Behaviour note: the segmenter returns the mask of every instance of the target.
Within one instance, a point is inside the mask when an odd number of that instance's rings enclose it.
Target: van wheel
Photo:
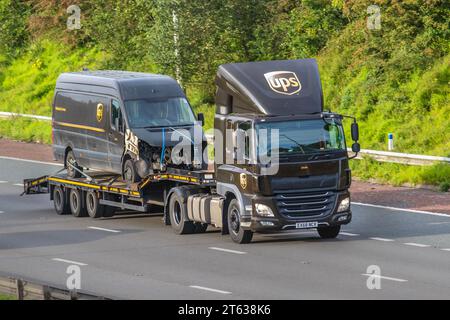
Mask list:
[[[65,163],[65,167],[67,170],[67,175],[72,178],[80,178],[82,173],[78,172],[81,171],[82,171],[82,167],[79,166],[72,150],[69,150],[67,154]],[[77,168],[78,170],[80,171],[74,170],[73,166]],[[71,164],[72,166],[69,165],[67,164]]]
[[[319,234],[322,239],[332,239],[337,237],[340,231],[341,227],[340,225],[338,225],[336,226],[321,227],[317,229],[317,230]]]
[[[250,230],[245,230],[240,226],[241,212],[240,207],[237,199],[232,199],[229,205],[228,210],[228,217],[227,217],[229,233],[233,241],[240,244],[249,243],[251,242],[254,233]]]
[[[100,204],[96,192],[92,191],[88,191],[87,193],[86,191],[86,206],[87,212],[90,217],[95,219],[103,217],[104,213],[105,206]]]
[[[169,203],[169,212],[170,222],[173,229],[175,233],[180,234],[187,234],[194,233],[196,228],[193,222],[186,219],[187,213],[187,206],[182,197],[179,194],[175,193],[171,196]]]
[[[139,176],[137,174],[136,169],[134,163],[131,159],[127,159],[124,165],[123,174],[123,176],[126,182],[131,183],[135,183],[140,181],[141,180]]]
[[[67,201],[65,192],[64,191],[60,186],[56,186],[53,190],[53,196],[54,206],[55,210],[58,215],[66,215],[71,213],[70,208],[69,202]]]
[[[87,209],[82,206],[82,200],[81,193],[82,192],[77,189],[71,189],[69,195],[69,200],[71,212],[74,217],[85,217],[88,215],[86,210]]]

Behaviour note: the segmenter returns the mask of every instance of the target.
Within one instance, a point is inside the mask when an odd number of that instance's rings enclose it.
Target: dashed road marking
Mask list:
[[[12,185],[22,187],[25,185],[22,183],[16,183]]]
[[[8,181],[0,181],[0,184],[4,184],[8,183]]]
[[[423,244],[417,243],[404,243],[404,245],[419,247],[423,248],[430,247],[432,246],[430,245]]]
[[[0,214],[6,213],[4,211],[0,211]]]
[[[340,232],[339,234],[341,235],[353,237],[360,236],[360,234],[351,233],[347,232]]]
[[[119,233],[122,231],[116,230],[103,228],[91,226],[89,226],[88,229],[90,229],[102,231],[114,233]]]
[[[435,222],[427,223],[430,225],[439,225],[446,224],[450,224],[450,221],[446,222]]]
[[[372,277],[381,279],[394,281],[399,282],[407,282],[408,280],[397,278],[384,276],[372,274],[368,274],[366,273],[361,275],[365,276]]]
[[[247,252],[240,251],[228,249],[217,247],[209,247],[209,249],[219,251],[230,253],[238,254],[243,255],[243,254],[247,254]]]
[[[87,266],[87,264],[80,262],[69,260],[58,258],[53,258],[52,260],[54,261],[66,263],[71,264],[82,266]]]
[[[201,290],[203,290],[217,293],[226,294],[231,294],[231,292],[221,290],[205,287],[195,285],[191,285],[188,287]]]
[[[389,242],[393,242],[395,240],[391,239],[376,237],[372,237],[368,239],[379,241]]]
[[[450,248],[444,248],[439,250],[446,251],[450,252]]]

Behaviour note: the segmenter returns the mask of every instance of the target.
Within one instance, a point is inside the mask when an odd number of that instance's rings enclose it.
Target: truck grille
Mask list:
[[[286,191],[284,190],[279,192],[275,192],[275,197],[278,209],[280,214],[286,217],[294,218],[316,216],[325,216],[331,213],[335,205],[336,195],[333,191],[309,191],[311,192],[292,190],[294,191]]]

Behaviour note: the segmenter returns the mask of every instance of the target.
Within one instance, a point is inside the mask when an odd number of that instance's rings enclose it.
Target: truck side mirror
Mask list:
[[[198,113],[197,118],[200,123],[201,121],[201,124],[203,127],[205,122],[204,115],[203,113]]]
[[[351,125],[351,134],[352,140],[356,142],[357,141],[359,140],[359,128],[357,123],[355,122],[354,121]]]
[[[359,153],[360,151],[360,144],[357,142],[356,142],[352,144],[352,151],[355,153]]]

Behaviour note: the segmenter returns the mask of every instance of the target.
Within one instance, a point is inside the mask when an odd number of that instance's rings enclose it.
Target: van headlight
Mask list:
[[[273,217],[274,215],[270,207],[267,206],[267,205],[256,203],[255,205],[256,213],[259,215],[269,217]]]
[[[349,210],[350,206],[350,199],[351,198],[347,197],[343,199],[342,199],[338,207],[337,213],[338,212],[344,212]]]

